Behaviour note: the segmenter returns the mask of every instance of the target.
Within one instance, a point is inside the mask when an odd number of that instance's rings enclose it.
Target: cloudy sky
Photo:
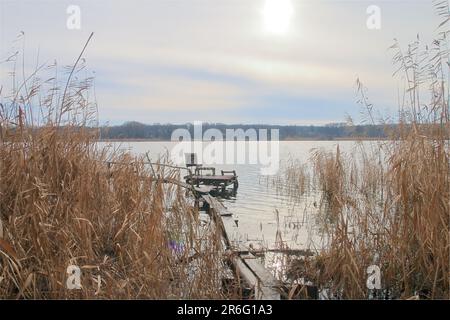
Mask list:
[[[431,0],[387,0],[383,1],[337,0],[169,0],[135,1],[95,0],[84,1],[70,0],[0,0],[0,58],[6,58],[17,36],[22,30],[25,34],[25,53],[26,65],[35,65],[38,49],[40,62],[57,60],[59,64],[68,65],[74,62],[91,32],[95,34],[85,53],[88,69],[95,77],[97,99],[102,123],[116,124],[133,120],[148,123],[183,123],[197,120],[230,123],[316,124],[343,121],[348,114],[357,119],[361,109],[356,103],[355,81],[358,76],[368,88],[371,101],[387,115],[396,111],[399,82],[391,76],[394,70],[391,61],[393,52],[388,50],[396,37],[404,47],[420,34],[422,40],[429,42],[435,33],[440,19],[435,15]],[[381,30],[371,30],[366,26],[369,15],[366,11],[371,4],[381,9]],[[76,4],[80,9],[80,29],[67,29],[67,7]],[[1,85],[8,81],[7,67],[3,63],[0,67]]]

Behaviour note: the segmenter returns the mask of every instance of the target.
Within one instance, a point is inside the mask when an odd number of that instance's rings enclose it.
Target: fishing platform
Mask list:
[[[238,177],[235,170],[227,171],[222,169],[220,175],[216,175],[216,168],[212,167],[205,167],[197,162],[196,154],[186,154],[186,166],[189,174],[184,177],[186,183],[192,186],[194,190],[202,194],[224,195],[229,194],[235,195],[239,185],[238,182]]]
[[[219,199],[225,198],[231,194],[235,197],[238,187],[238,177],[235,170],[231,171],[227,171],[221,170],[221,175],[216,175],[216,169],[212,167],[205,167],[197,163],[197,159],[195,154],[185,154],[186,166],[189,174],[184,177],[186,185],[190,186],[196,198],[196,205],[208,214],[220,230],[223,244],[225,249],[228,265],[235,275],[238,280],[244,283],[246,288],[256,300],[280,300],[279,282],[264,266],[251,251],[238,241],[234,241],[235,238],[240,238],[239,233],[237,216],[228,210]]]

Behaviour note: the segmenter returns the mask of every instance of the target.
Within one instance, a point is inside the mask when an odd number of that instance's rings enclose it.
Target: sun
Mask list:
[[[290,21],[293,15],[293,8],[291,0],[266,0],[263,10],[264,25],[266,30],[270,33],[277,34],[285,34],[289,31]]]

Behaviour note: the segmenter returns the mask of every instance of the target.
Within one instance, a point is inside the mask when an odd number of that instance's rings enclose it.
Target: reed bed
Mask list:
[[[399,126],[386,126],[391,139],[381,142],[372,142],[370,146],[358,142],[356,151],[346,155],[337,148],[335,152],[314,151],[309,164],[313,171],[311,188],[322,195],[318,219],[328,243],[325,247],[316,251],[316,255],[295,260],[298,269],[289,269],[299,271],[295,277],[316,285],[325,297],[333,299],[449,299],[450,249],[450,199],[449,144],[450,132],[448,91],[449,55],[447,44],[448,31],[442,31],[430,46],[422,46],[419,39],[403,51],[398,43],[393,44],[394,62],[398,69],[397,73],[405,82],[405,90],[399,110]],[[379,266],[381,273],[381,288],[369,289],[367,285],[367,268],[372,265]],[[374,109],[367,96],[367,91],[358,80],[358,90],[369,121],[375,123]],[[449,19],[448,1],[436,3],[439,13],[446,19],[441,26],[447,26]],[[295,166],[288,170],[286,177],[293,180],[293,186],[298,179],[291,173]],[[299,187],[299,193],[304,194],[304,189]],[[305,172],[303,165],[298,172]]]
[[[21,58],[16,53],[6,63],[13,64],[11,92],[1,91],[0,130],[0,298],[13,299],[187,299],[224,297],[221,286],[222,254],[220,238],[215,228],[209,223],[199,224],[198,212],[180,187],[163,183],[162,177],[179,178],[179,171],[161,166],[148,167],[143,158],[120,152],[110,152],[96,144],[97,132],[90,126],[96,123],[97,110],[92,89],[92,78],[84,78],[86,70],[83,59],[78,59],[76,64],[62,72],[56,64],[38,67],[32,75],[19,81],[16,70]],[[71,264],[81,269],[81,289],[68,289],[67,282],[71,275],[67,270]],[[39,72],[55,74],[45,81],[40,79]]]

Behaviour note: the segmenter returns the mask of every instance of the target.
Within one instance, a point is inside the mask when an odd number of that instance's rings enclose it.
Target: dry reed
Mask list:
[[[61,82],[57,64],[39,66],[30,76],[19,81],[15,68],[21,57],[16,53],[6,63],[14,64],[13,81],[10,95],[1,90],[0,127],[0,298],[64,299],[71,298],[128,299],[141,298],[157,299],[174,298],[223,298],[221,287],[222,253],[217,230],[207,223],[200,226],[198,219],[198,212],[185,196],[185,191],[178,186],[163,184],[161,177],[179,177],[178,171],[160,166],[149,168],[142,158],[125,153],[109,152],[96,144],[97,132],[89,125],[96,124],[97,110],[92,91],[92,78],[83,78],[85,71],[84,59],[78,59],[75,65],[67,69],[71,74]],[[81,270],[81,290],[69,290],[66,285],[68,265],[77,265]],[[41,71],[55,74],[44,82],[38,77]]]
[[[368,148],[367,144],[359,143],[357,152],[345,154],[338,149],[334,152],[315,151],[311,159],[313,168],[313,185],[322,195],[319,219],[329,243],[314,258],[303,258],[300,276],[318,286],[327,297],[336,299],[355,298],[387,299],[416,297],[430,299],[449,299],[450,249],[450,198],[449,145],[450,131],[448,91],[449,55],[447,44],[448,30],[439,33],[438,38],[429,46],[422,46],[419,39],[403,51],[398,43],[393,44],[394,62],[398,67],[397,73],[405,82],[405,90],[399,110],[399,125],[385,127],[391,136],[390,140],[372,144],[372,148]],[[367,269],[372,264],[381,268],[381,289],[368,289],[366,283],[368,276]],[[374,110],[367,97],[367,91],[358,80],[361,104],[366,108],[369,121],[375,123]],[[437,11],[445,18],[441,27],[447,27],[450,19],[448,1],[436,2]]]

